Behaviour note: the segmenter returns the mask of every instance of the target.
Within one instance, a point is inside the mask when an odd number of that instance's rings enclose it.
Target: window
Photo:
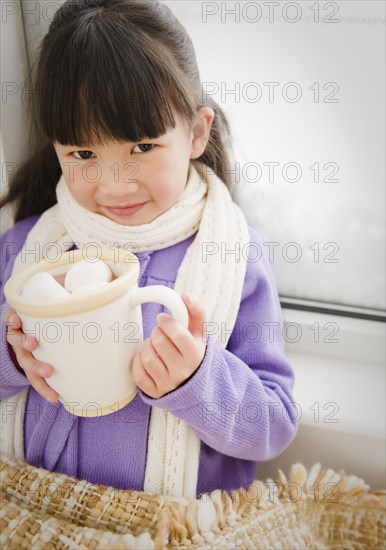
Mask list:
[[[242,208],[248,220],[260,233],[273,264],[282,305],[286,307],[328,311],[371,319],[383,319],[386,301],[385,285],[384,88],[385,75],[384,32],[384,3],[379,1],[311,2],[198,2],[184,1],[165,1],[187,29],[195,46],[205,96],[212,96],[228,115],[234,132],[236,156],[232,164],[233,196]],[[21,63],[17,59],[3,66],[3,76],[20,86],[21,74],[14,74],[15,68],[19,71],[46,31],[59,4],[44,0],[31,9],[30,3],[22,1],[18,17],[9,15],[5,28],[21,45],[6,49],[18,53]],[[23,135],[19,94],[8,94],[7,108],[3,108],[3,127],[7,127],[7,141],[3,140],[4,154],[2,181],[4,185],[15,161],[25,154],[26,145],[11,136]],[[14,123],[7,123],[7,112]],[[25,54],[23,27],[27,46]]]
[[[384,3],[375,1],[314,2],[178,2],[167,2],[193,37],[205,92],[212,95],[229,117],[236,139],[236,156],[233,167],[234,197],[243,210],[249,223],[259,232],[272,259],[283,312],[283,331],[287,356],[295,372],[294,398],[300,417],[299,433],[293,444],[275,461],[260,465],[259,478],[276,476],[278,466],[284,471],[299,460],[308,466],[318,462],[337,470],[342,467],[364,478],[375,488],[384,486],[385,411],[384,406],[385,364],[385,291],[384,84],[385,80],[384,25]]]
[[[382,318],[385,307],[385,284],[384,91],[385,65],[384,42],[384,3],[375,1],[271,3],[267,2],[173,2],[166,2],[189,31],[195,46],[205,93],[213,97],[229,116],[236,138],[236,158],[233,164],[234,194],[249,222],[262,236],[273,262],[282,305],[327,310],[371,319]]]

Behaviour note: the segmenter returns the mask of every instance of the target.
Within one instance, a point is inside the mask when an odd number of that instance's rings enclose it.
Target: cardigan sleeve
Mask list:
[[[22,370],[18,365],[17,360],[12,348],[8,343],[6,338],[7,334],[7,327],[3,320],[3,316],[6,310],[10,307],[5,298],[3,291],[4,285],[11,275],[15,259],[25,241],[28,233],[39,217],[33,216],[17,223],[0,237],[0,253],[1,257],[0,280],[1,297],[0,316],[1,321],[0,342],[0,399],[4,399],[18,393],[25,388],[30,386],[30,382]]]
[[[272,266],[260,237],[250,228],[251,239],[248,254],[248,262],[238,317],[226,348],[221,348],[213,342],[215,334],[209,334],[205,355],[201,365],[186,382],[168,394],[156,399],[139,390],[139,394],[145,403],[167,410],[186,422],[202,441],[217,451],[227,455],[248,460],[261,461],[270,460],[281,454],[294,438],[298,429],[296,412],[292,396],[294,374],[291,366],[285,356],[281,309]]]

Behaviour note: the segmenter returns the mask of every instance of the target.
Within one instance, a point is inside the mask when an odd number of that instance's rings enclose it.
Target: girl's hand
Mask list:
[[[32,353],[38,346],[38,342],[30,335],[26,335],[21,331],[22,324],[21,320],[14,309],[8,308],[4,314],[3,320],[7,326],[7,341],[13,350],[19,365],[24,371],[26,376],[36,391],[45,399],[53,403],[57,402],[59,396],[46,382],[43,377],[47,378],[53,374],[53,367],[37,360],[33,357]]]
[[[181,296],[189,312],[189,326],[186,330],[181,324],[165,313],[157,315],[158,324],[153,330],[150,337],[144,341],[141,350],[134,358],[132,364],[132,373],[134,381],[141,390],[151,397],[158,398],[175,389],[191,376],[199,367],[205,354],[206,346],[205,313],[204,308],[196,301],[190,303],[186,292]]]

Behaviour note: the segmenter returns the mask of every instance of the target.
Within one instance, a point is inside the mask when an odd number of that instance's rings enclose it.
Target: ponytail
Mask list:
[[[30,216],[41,214],[56,203],[56,186],[61,175],[61,168],[56,154],[53,145],[50,143],[44,146],[27,161],[23,163],[15,174],[10,180],[8,193],[0,200],[0,208],[9,203],[14,203],[14,222],[22,220]]]
[[[231,150],[231,134],[228,120],[224,112],[212,98],[209,98],[206,103],[207,106],[212,108],[215,114],[210,132],[209,140],[205,150],[198,160],[212,169],[215,174],[231,189],[231,180],[230,176],[231,170],[229,154]]]

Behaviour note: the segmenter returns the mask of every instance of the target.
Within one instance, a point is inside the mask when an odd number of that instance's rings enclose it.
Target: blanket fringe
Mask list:
[[[227,491],[216,490],[202,495],[200,499],[186,499],[111,488],[31,466],[23,461],[12,460],[1,454],[2,505],[1,520],[2,532],[0,542],[3,549],[30,548],[84,549],[93,548],[121,550],[129,549],[188,548],[232,548],[240,545],[242,539],[243,548],[290,548],[299,543],[309,548],[330,548],[325,542],[318,541],[310,526],[304,523],[304,517],[319,517],[316,521],[310,523],[322,526],[327,521],[340,521],[340,528],[352,534],[360,523],[360,537],[371,536],[372,548],[382,548],[385,532],[386,490],[371,492],[364,480],[354,475],[346,475],[344,470],[323,469],[319,462],[307,470],[302,463],[292,464],[288,477],[279,469],[276,479],[256,480],[246,489]],[[283,521],[287,528],[282,535],[282,540],[278,541],[278,530],[271,529],[276,523],[282,527]],[[295,513],[302,514],[302,520],[297,526]],[[345,548],[334,539],[334,548]]]

